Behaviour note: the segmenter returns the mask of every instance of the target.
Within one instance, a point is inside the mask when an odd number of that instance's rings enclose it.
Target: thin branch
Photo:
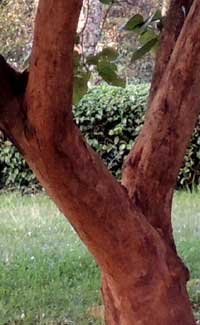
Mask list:
[[[82,29],[79,34],[80,40],[80,44],[82,53],[81,54],[81,58],[83,65],[87,68],[85,55],[84,50],[84,32],[86,29],[88,22],[88,20],[90,12],[90,0],[87,0],[87,12],[86,17],[83,28]]]
[[[111,10],[114,4],[114,2],[111,2],[111,3],[106,11],[104,16],[103,19],[101,27],[101,30],[99,35],[99,39],[101,39],[101,38],[105,24]]]
[[[87,12],[84,24],[80,32],[79,31],[79,35],[83,35],[84,32],[87,26],[89,14],[90,12],[90,0],[87,0]]]

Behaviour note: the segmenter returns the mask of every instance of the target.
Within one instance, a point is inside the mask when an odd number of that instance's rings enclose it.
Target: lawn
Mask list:
[[[43,194],[31,196],[22,196],[18,193],[2,194],[0,196],[0,325],[7,324],[41,324],[52,325],[56,324],[94,325],[101,324],[100,320],[91,317],[91,307],[100,304],[101,300],[99,290],[100,285],[98,269],[94,261],[71,227],[49,199]],[[200,193],[191,194],[183,192],[176,194],[173,207],[175,233],[178,249],[191,271],[191,280],[189,288],[196,315],[200,319],[200,271]]]

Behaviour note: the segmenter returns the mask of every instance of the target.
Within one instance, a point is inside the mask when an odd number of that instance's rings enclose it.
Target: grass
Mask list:
[[[7,324],[32,324],[51,325],[58,324],[93,325],[101,324],[100,320],[94,319],[88,311],[93,306],[100,304],[100,297],[99,288],[100,284],[98,269],[94,261],[84,246],[80,241],[72,228],[60,214],[52,202],[43,194],[32,196],[22,196],[18,193],[0,194],[0,325]],[[179,251],[190,269],[192,279],[189,286],[190,294],[195,307],[196,315],[200,320],[200,280],[200,263],[199,259],[200,241],[200,193],[191,194],[182,192],[176,195],[173,207],[174,221],[174,231]]]
[[[99,291],[99,274],[95,263],[84,247],[71,227],[60,214],[51,201],[45,195],[38,195],[30,197],[25,196],[21,197],[18,193],[6,195],[4,194],[0,196],[0,254],[1,258],[0,263],[0,324],[12,323],[19,324],[81,324],[79,325],[98,324],[87,313],[87,309],[91,306],[99,303],[100,298]]]
[[[198,320],[198,324],[200,324],[200,192],[188,193],[190,192],[177,192],[173,204],[173,218],[174,234],[176,241],[178,251],[190,271],[190,276],[191,280],[188,284],[188,289],[190,296],[193,305],[196,318]]]
[[[200,278],[200,192],[188,193],[190,192],[178,192],[175,197],[173,207],[173,215],[174,235],[176,240],[178,251],[185,261],[190,270],[191,278]]]

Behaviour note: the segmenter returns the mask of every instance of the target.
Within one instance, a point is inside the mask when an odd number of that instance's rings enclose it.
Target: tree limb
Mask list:
[[[192,4],[194,0],[171,0],[169,10],[167,16],[163,19],[165,20],[164,25],[164,29],[162,33],[161,38],[160,47],[156,58],[154,72],[152,81],[151,86],[149,102],[150,103],[156,93],[156,92],[159,87],[160,82],[166,69],[167,65],[170,60],[171,55],[173,51],[177,40],[182,28],[187,15]]]
[[[37,121],[37,130],[42,133],[45,128],[47,134],[51,137],[55,122],[60,120],[59,115],[68,118],[72,118],[71,110],[72,104],[73,80],[73,52],[78,20],[82,4],[82,0],[70,0],[66,1],[62,0],[59,1],[49,0],[47,5],[46,0],[40,0],[36,17],[34,38],[30,69],[30,73],[26,97],[29,104],[28,114],[30,122],[34,128],[35,118]],[[36,116],[45,117],[45,119],[41,118],[39,122]]]
[[[12,95],[6,105],[0,106],[1,111],[0,120],[0,129],[4,130],[13,143],[18,147],[41,183],[60,209],[69,220],[80,236],[90,249],[101,267],[105,272],[114,276],[115,280],[128,272],[128,255],[132,256],[132,265],[138,264],[141,272],[149,272],[149,268],[152,269],[160,255],[155,252],[155,258],[150,258],[150,263],[142,258],[151,254],[150,245],[158,245],[160,239],[159,235],[146,221],[139,210],[133,207],[125,190],[108,171],[101,160],[85,142],[82,138],[78,129],[74,124],[66,126],[71,130],[66,132],[58,128],[53,139],[45,138],[45,129],[42,134],[38,133],[37,128],[32,129],[27,115],[28,103],[23,103],[9,90]],[[138,281],[138,271],[136,267],[129,280]],[[8,72],[10,68],[4,61],[4,67]],[[182,268],[181,263],[177,270],[178,274]],[[163,245],[163,257],[164,259],[166,254]],[[9,78],[8,86],[13,84]],[[120,257],[115,254],[117,248]],[[11,70],[15,80],[15,72]],[[1,89],[2,95],[6,89]]]
[[[181,166],[187,146],[200,110],[200,98],[199,94],[200,84],[200,35],[199,30],[200,8],[200,2],[196,0],[193,4],[187,17],[169,62],[166,68],[157,91],[152,99],[150,107],[146,117],[144,126],[137,140],[136,144],[130,153],[124,167],[123,180],[124,186],[128,189],[129,195],[136,204],[141,206],[147,213],[147,218],[155,228],[160,228],[167,240],[173,244],[170,215],[170,211],[166,207],[170,206],[169,202],[171,201],[173,189],[175,185],[178,171]]]

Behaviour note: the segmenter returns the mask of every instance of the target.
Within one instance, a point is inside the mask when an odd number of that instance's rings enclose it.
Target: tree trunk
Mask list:
[[[199,0],[194,1],[173,49],[170,53],[169,62],[160,62],[159,78],[161,77],[157,92],[152,96],[144,127],[135,146],[131,151],[124,168],[123,185],[116,181],[108,171],[101,160],[85,142],[73,120],[72,111],[73,69],[73,51],[78,18],[81,7],[81,0],[49,0],[47,5],[45,0],[40,0],[36,22],[33,50],[29,75],[17,73],[7,65],[4,59],[0,56],[0,127],[19,149],[42,184],[60,209],[71,223],[94,256],[101,270],[103,282],[102,289],[105,306],[106,323],[110,325],[191,325],[195,324],[186,290],[186,283],[188,279],[188,271],[176,253],[171,224],[171,202],[175,180],[196,120],[199,114],[200,102],[200,45],[199,32],[200,4]]]
[[[104,15],[103,7],[102,3],[98,0],[84,0],[81,14],[79,23],[80,37],[80,45],[81,43],[83,53],[87,55],[94,55],[96,51],[96,48],[100,38],[101,34],[102,23]]]
[[[195,324],[189,304],[187,294],[185,288],[185,283],[177,279],[170,279],[170,277],[165,278],[165,275],[160,281],[152,282],[150,275],[142,275],[137,284],[130,279],[130,284],[127,280],[128,274],[124,274],[124,279],[120,282],[114,283],[112,278],[109,276],[104,276],[103,287],[103,293],[105,308],[105,314],[106,324],[113,325],[188,325]]]

